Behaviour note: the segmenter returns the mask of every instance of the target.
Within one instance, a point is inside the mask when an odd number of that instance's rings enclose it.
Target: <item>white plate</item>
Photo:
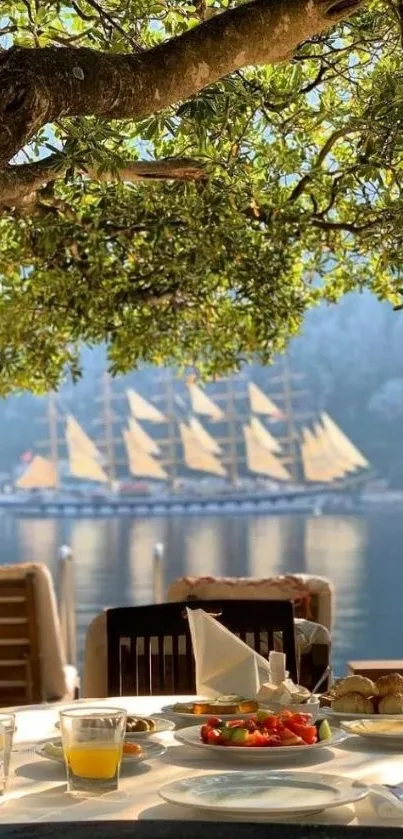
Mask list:
[[[383,720],[362,718],[359,720],[353,720],[341,722],[341,728],[349,734],[357,735],[375,741],[380,744],[390,747],[403,747],[403,720],[393,719]]]
[[[166,752],[166,748],[158,743],[147,742],[142,745],[143,753],[136,755],[123,755],[122,765],[126,766],[140,763],[144,761],[155,759]],[[64,765],[64,758],[62,754],[58,755],[49,753],[47,749],[50,743],[61,745],[61,740],[50,740],[37,745],[34,750],[37,755],[41,757]]]
[[[403,721],[403,715],[394,714],[370,714],[354,713],[333,711],[331,708],[325,707],[320,709],[320,717],[327,717],[330,721],[361,720],[388,720],[395,719]]]
[[[365,797],[368,792],[367,786],[361,782],[345,777],[308,772],[268,771],[239,772],[202,775],[173,782],[163,787],[158,793],[164,800],[172,804],[217,812],[230,813],[235,816],[258,815],[280,816],[315,813],[330,808],[352,803]]]
[[[175,723],[170,720],[165,719],[161,717],[155,717],[151,715],[147,719],[153,719],[156,727],[154,731],[127,732],[126,739],[134,740],[148,738],[161,733],[174,730],[175,728]],[[60,729],[60,722],[58,720],[55,724],[56,729]]]
[[[190,747],[199,748],[207,752],[208,750],[212,751],[226,759],[239,759],[264,760],[268,761],[277,760],[283,756],[292,754],[297,758],[299,753],[305,755],[320,748],[337,746],[346,739],[346,734],[341,731],[332,731],[332,739],[320,741],[314,744],[310,745],[267,747],[224,746],[207,744],[203,743],[200,738],[200,726],[191,726],[175,732],[175,739],[182,744]]]
[[[190,713],[175,711],[173,705],[167,705],[162,708],[163,712],[168,713],[174,717],[191,722],[202,724],[206,722],[213,717],[218,717],[224,721],[227,721],[237,719],[248,719],[255,715],[258,712],[248,713],[238,713],[227,715],[221,714],[218,712],[214,714],[212,713],[205,715],[201,715]],[[263,706],[259,706],[259,710],[267,710],[268,715],[274,713]]]

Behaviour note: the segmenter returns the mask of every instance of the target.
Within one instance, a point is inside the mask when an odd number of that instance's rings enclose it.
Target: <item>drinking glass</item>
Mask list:
[[[60,725],[67,776],[68,792],[82,796],[100,795],[118,789],[119,776],[126,725],[127,712],[123,709],[92,707],[70,709],[59,712]]]
[[[7,713],[0,713],[0,795],[3,794],[6,788],[8,780],[13,737],[15,728],[15,715]]]

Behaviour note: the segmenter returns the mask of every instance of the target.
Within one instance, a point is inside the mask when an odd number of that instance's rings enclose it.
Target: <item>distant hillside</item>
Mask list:
[[[292,370],[304,375],[304,380],[294,384],[306,391],[300,405],[309,411],[326,409],[361,448],[382,476],[388,478],[392,485],[403,487],[403,313],[395,313],[388,304],[381,304],[368,293],[347,295],[338,305],[318,308],[308,314],[302,335],[292,341],[289,356]],[[0,472],[11,469],[25,450],[34,449],[41,440],[46,440],[46,400],[25,394],[0,402]],[[63,409],[73,412],[94,437],[101,432],[96,423],[100,408],[99,404],[100,382],[105,363],[104,349],[88,350],[83,349],[84,377],[75,387],[68,383],[62,391]],[[122,393],[129,384],[140,389],[144,395],[160,389],[155,378],[161,374],[152,369],[145,369],[115,381],[114,390]],[[254,366],[253,376],[266,390],[269,380],[281,370],[281,361],[270,369]]]

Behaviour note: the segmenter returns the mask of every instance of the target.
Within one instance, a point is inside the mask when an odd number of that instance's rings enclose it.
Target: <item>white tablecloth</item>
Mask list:
[[[106,820],[129,819],[208,819],[207,814],[165,804],[158,795],[159,789],[170,781],[202,773],[232,770],[239,768],[261,769],[266,768],[261,762],[237,764],[224,758],[218,760],[216,754],[202,755],[200,750],[187,748],[176,743],[171,732],[158,737],[168,747],[166,753],[154,761],[141,764],[121,776],[119,792],[102,798],[79,800],[66,793],[65,773],[62,765],[36,756],[34,752],[35,743],[58,734],[54,726],[58,718],[58,711],[63,705],[27,707],[16,711],[17,729],[8,791],[0,800],[0,823],[35,822],[96,819]],[[268,769],[294,769],[346,775],[369,783],[397,783],[403,780],[403,754],[395,751],[384,751],[371,747],[363,738],[350,738],[335,750],[325,749],[303,759],[281,757],[281,761],[267,764]],[[355,806],[336,808],[314,818],[315,822],[333,824],[393,824],[379,818],[370,801],[366,799]],[[162,706],[175,702],[176,697],[126,698],[100,700],[90,704],[126,707],[129,712],[145,716],[161,711]],[[395,824],[403,824],[403,816]],[[189,697],[179,697],[184,702]],[[212,820],[218,820],[215,813]]]

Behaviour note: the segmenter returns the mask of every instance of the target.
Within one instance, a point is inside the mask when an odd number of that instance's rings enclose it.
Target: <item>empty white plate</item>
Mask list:
[[[265,815],[270,816],[290,816],[316,813],[327,809],[353,803],[365,797],[369,790],[364,783],[346,777],[307,772],[255,772],[240,771],[216,774],[202,775],[173,782],[163,787],[159,793],[162,798],[171,804],[241,816]]]

